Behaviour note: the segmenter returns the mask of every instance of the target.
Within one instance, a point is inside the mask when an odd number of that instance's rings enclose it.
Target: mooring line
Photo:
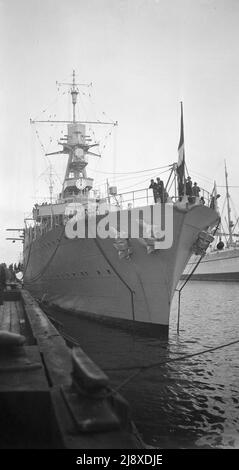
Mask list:
[[[188,276],[185,281],[179,289],[175,289],[178,293],[178,313],[177,330],[178,335],[179,333],[180,317],[181,299],[181,292],[192,276],[197,268],[201,261],[204,256],[204,254],[202,254],[196,264],[188,275]],[[220,224],[220,220],[219,220],[213,232],[213,236],[215,235],[217,231]]]
[[[239,343],[239,339],[238,339],[228,343],[204,350],[194,353],[175,358],[169,359],[162,361],[143,366],[137,367],[132,367],[132,369],[138,369],[135,372],[128,377],[120,384],[114,390],[116,393],[124,387],[132,380],[138,375],[144,371],[156,367],[170,363],[175,362],[186,360],[193,357],[209,353],[211,353],[217,350]]]
[[[134,373],[127,377],[123,382],[113,389],[111,389],[111,393],[109,395],[116,393],[128,384],[132,380],[138,375],[143,372],[155,367],[159,367],[166,364],[175,362],[184,361],[193,357],[194,357],[209,353],[212,353],[218,350],[234,345],[239,343],[239,339],[236,339],[225,344],[221,344],[221,345],[199,351],[194,353],[188,354],[179,357],[163,360],[165,361],[160,361],[146,365],[142,366],[131,366],[123,368],[109,369],[105,369],[105,373],[112,371],[121,371],[134,370]],[[75,339],[63,333],[60,334],[69,342],[72,342],[76,347],[81,345]]]

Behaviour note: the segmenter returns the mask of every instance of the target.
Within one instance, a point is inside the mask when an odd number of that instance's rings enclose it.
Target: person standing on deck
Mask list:
[[[210,204],[210,206],[209,207],[214,210],[216,209],[216,202],[219,197],[220,197],[220,194],[218,194],[215,196],[216,195],[211,195]]]
[[[149,189],[152,189],[153,191],[154,201],[156,204],[157,200],[157,185],[155,181],[153,180],[155,179],[151,179],[151,183],[149,187]]]
[[[191,178],[189,175],[186,180],[186,195],[188,196],[188,200],[191,204],[193,202],[192,197],[192,183]]]
[[[199,192],[201,191],[199,187],[195,181],[194,184],[192,188],[193,201],[194,203],[196,202],[196,198],[200,197],[199,196]]]
[[[158,177],[156,178],[157,182],[156,184],[157,188],[157,202],[159,202],[163,203],[164,201],[164,184],[162,180]]]

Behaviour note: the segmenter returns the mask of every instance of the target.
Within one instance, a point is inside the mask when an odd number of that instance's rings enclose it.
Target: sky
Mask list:
[[[23,219],[30,213],[35,202],[48,194],[48,163],[41,145],[48,151],[58,150],[57,139],[64,130],[58,126],[30,125],[30,118],[48,118],[54,114],[69,118],[70,109],[69,96],[65,87],[57,88],[56,82],[69,82],[74,68],[79,83],[93,83],[93,89],[82,88],[86,94],[90,90],[89,108],[95,116],[117,120],[119,124],[117,128],[105,127],[98,132],[106,144],[101,159],[89,158],[88,174],[95,178],[95,183],[105,185],[106,178],[122,190],[137,189],[148,186],[147,177],[157,177],[157,172],[147,172],[131,178],[114,176],[109,173],[131,172],[160,167],[176,161],[180,127],[180,101],[183,101],[186,163],[189,173],[200,186],[210,190],[216,179],[220,194],[224,195],[224,160],[226,159],[231,188],[230,192],[235,208],[239,208],[239,17],[239,1],[233,0],[66,0],[0,0],[0,156],[1,162],[0,185],[0,261],[13,262],[18,260],[21,244],[6,241],[6,228],[23,227]],[[49,157],[54,169],[54,192],[59,191],[66,157]],[[86,103],[79,103],[79,118],[83,118]]]

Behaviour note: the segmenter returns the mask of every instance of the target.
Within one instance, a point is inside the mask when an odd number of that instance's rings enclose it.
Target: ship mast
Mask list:
[[[232,231],[233,223],[231,219],[231,215],[230,198],[228,186],[228,176],[226,164],[226,160],[225,162],[225,172],[226,190],[227,208],[228,221],[229,239],[229,245],[232,245],[233,241],[232,235]]]
[[[93,83],[76,83],[75,78],[75,70],[73,70],[72,78],[72,82],[71,83],[61,82],[56,81],[56,85],[59,86],[65,85],[66,86],[71,87],[72,102],[73,108],[73,119],[71,120],[50,120],[52,119],[42,120],[30,119],[30,123],[32,124],[39,123],[53,123],[57,124],[57,123],[61,124],[70,123],[88,124],[105,125],[117,126],[118,125],[118,121],[101,121],[76,120],[75,105],[76,107],[77,101],[77,96],[79,93],[79,89],[76,87],[91,87]]]
[[[93,148],[99,146],[99,142],[91,143],[92,139],[90,135],[86,135],[86,124],[100,124],[117,126],[118,122],[86,121],[76,120],[76,109],[77,99],[79,92],[79,87],[91,87],[93,83],[76,83],[75,69],[73,70],[71,83],[63,83],[55,82],[59,86],[63,85],[70,87],[70,91],[72,100],[72,120],[68,121],[62,120],[30,120],[31,124],[38,123],[67,123],[67,134],[57,143],[62,146],[61,150],[44,154],[47,156],[53,155],[68,154],[68,158],[62,190],[60,194],[60,198],[66,200],[74,196],[79,195],[86,198],[93,185],[93,179],[88,177],[87,176],[86,167],[88,163],[84,156],[89,155],[101,157],[101,155],[92,151]],[[52,185],[50,182],[50,200],[52,205]]]
[[[79,92],[77,88],[76,89],[75,78],[75,70],[73,70],[73,77],[71,93],[72,98],[73,112],[73,121],[75,124],[76,118],[75,112],[75,108],[77,101],[77,96]]]

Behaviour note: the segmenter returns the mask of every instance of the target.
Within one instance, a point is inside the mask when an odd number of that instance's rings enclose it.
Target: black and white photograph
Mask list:
[[[239,448],[239,0],[0,0],[0,392],[0,449],[49,450],[74,450],[73,465],[98,465],[105,467],[141,465],[154,467],[167,464],[173,450],[179,455],[194,455],[193,465],[198,457]]]

